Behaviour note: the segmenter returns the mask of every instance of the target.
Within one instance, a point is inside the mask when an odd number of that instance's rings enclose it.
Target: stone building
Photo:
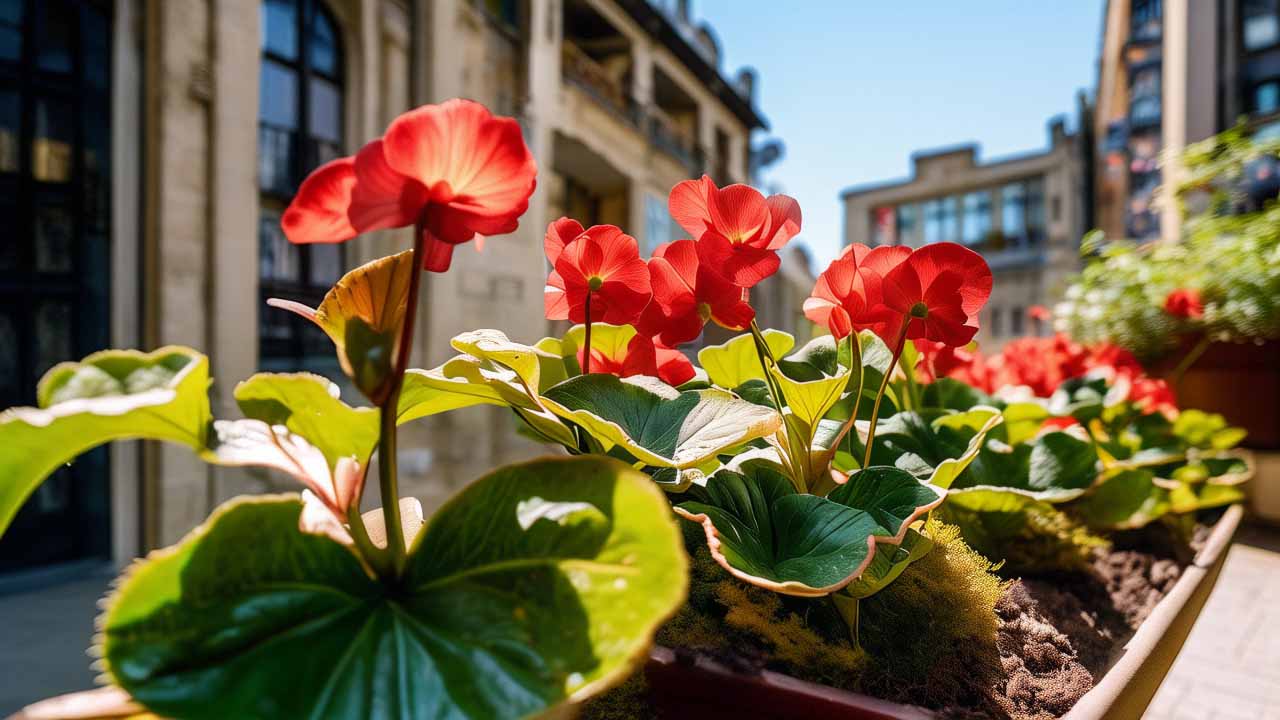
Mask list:
[[[328,158],[354,152],[410,106],[466,96],[519,120],[539,166],[538,188],[516,234],[460,249],[449,274],[426,276],[414,364],[429,368],[450,356],[449,339],[464,330],[494,326],[525,342],[548,333],[541,305],[546,271],[541,238],[548,222],[563,214],[624,226],[647,249],[678,235],[666,212],[666,194],[677,181],[707,173],[721,184],[748,180],[752,132],[768,127],[755,105],[752,71],[725,76],[714,31],[689,17],[688,4],[637,0],[17,0],[0,3],[0,198],[18,240],[0,243],[0,407],[33,403],[35,382],[49,365],[105,347],[191,346],[210,354],[214,416],[235,418],[234,384],[259,370],[309,369],[339,379],[325,336],[262,302],[275,295],[314,304],[344,269],[410,245],[408,231],[384,232],[338,246],[291,247],[279,231],[279,217],[302,176]],[[21,582],[33,570],[126,558],[176,540],[231,494],[292,487],[260,474],[206,467],[183,448],[133,443],[89,453],[41,487],[0,545],[0,582]],[[513,435],[511,418],[498,408],[478,408],[412,425],[402,443],[403,491],[433,501],[494,465],[538,450]],[[358,404],[356,392],[344,387],[343,398]]]
[[[975,144],[914,153],[910,179],[853,187],[841,193],[844,212],[844,244],[862,243],[868,246],[902,244],[917,247],[938,241],[957,241],[984,255],[995,277],[993,293],[981,317],[981,330],[976,339],[985,351],[995,351],[1011,338],[1050,330],[1027,316],[1030,306],[1051,304],[1065,287],[1067,277],[1079,269],[1079,242],[1087,226],[1086,151],[1079,133],[1069,133],[1061,117],[1049,123],[1049,149],[980,163]],[[1082,102],[1082,116],[1088,113]]]
[[[1109,0],[1106,5],[1098,66],[1095,123],[1096,151],[1095,206],[1098,227],[1111,238],[1177,239],[1181,223],[1175,203],[1163,201],[1163,192],[1181,173],[1177,154],[1184,146],[1226,130],[1242,120],[1259,132],[1280,133],[1280,28],[1280,4],[1272,0]],[[1274,176],[1279,168],[1269,162],[1252,166],[1253,179],[1275,194]]]

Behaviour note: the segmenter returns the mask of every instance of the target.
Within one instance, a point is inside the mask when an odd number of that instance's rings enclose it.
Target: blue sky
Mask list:
[[[801,238],[812,249],[821,269],[838,252],[842,225],[837,194],[848,185],[905,177],[909,172],[909,155],[917,150],[967,142],[979,142],[981,159],[1046,147],[1048,120],[1056,114],[1074,112],[1076,90],[1094,85],[1103,0],[1028,1],[1024,0],[919,0],[901,3],[872,0],[797,0],[785,3],[759,0],[693,0],[693,16],[711,22],[722,44],[724,70],[730,75],[745,63],[758,68],[757,102],[788,150],[785,157],[766,177],[800,202],[804,220]]]

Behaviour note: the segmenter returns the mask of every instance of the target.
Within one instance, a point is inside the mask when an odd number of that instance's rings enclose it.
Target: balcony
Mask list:
[[[705,160],[704,155],[691,132],[655,105],[648,110],[648,135],[654,146],[672,156],[686,166],[692,175],[700,174],[704,170]]]
[[[584,51],[566,39],[562,46],[562,74],[565,80],[582,90],[596,101],[625,122],[637,128],[641,127],[641,114],[628,89],[603,66]]]

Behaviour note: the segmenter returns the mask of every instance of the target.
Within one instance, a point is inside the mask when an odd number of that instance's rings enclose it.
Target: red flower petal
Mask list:
[[[775,250],[780,248],[799,232],[801,227],[801,210],[797,201],[789,196],[780,194],[768,197],[766,201],[771,216],[770,229],[772,236],[769,241],[768,247]]]
[[[548,226],[544,239],[544,250],[549,263],[554,266],[565,246],[583,234],[585,228],[577,221],[567,217],[562,217]]]
[[[567,320],[569,316],[569,304],[562,277],[553,269],[548,277],[544,291],[544,303],[546,318],[554,320]]]
[[[714,230],[709,230],[698,240],[698,249],[700,262],[712,269],[725,279],[742,288],[750,288],[774,273],[780,265],[780,260],[775,251],[743,244],[734,244]]]
[[[348,212],[356,179],[354,158],[344,157],[325,164],[311,173],[304,181],[282,217],[281,224],[286,237],[293,243],[336,243],[355,237],[358,233],[349,218]]]
[[[710,195],[715,189],[714,183],[704,174],[700,180],[687,180],[679,183],[672,188],[668,200],[669,211],[673,219],[693,237],[698,238],[711,226]]]
[[[414,224],[417,219],[417,212],[423,200],[421,186],[391,168],[385,161],[383,142],[380,138],[367,144],[356,154],[354,165],[356,180],[352,193],[348,215],[353,226],[362,233],[382,229],[400,227]]]
[[[672,386],[678,386],[693,379],[696,375],[693,365],[685,355],[677,350],[668,348],[658,347],[655,350],[658,377],[664,382]]]
[[[771,220],[770,209],[760,192],[749,186],[738,184],[733,185],[711,192],[709,206],[712,223],[716,231],[734,244],[754,245],[763,249],[768,249],[768,238],[763,236],[769,228]]]

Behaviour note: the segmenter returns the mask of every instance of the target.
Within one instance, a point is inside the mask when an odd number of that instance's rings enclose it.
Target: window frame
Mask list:
[[[261,83],[269,61],[293,74],[296,85],[296,127],[284,128],[265,121],[259,107],[258,126],[258,194],[259,198],[258,277],[261,308],[269,298],[283,298],[316,306],[331,287],[331,281],[316,282],[312,276],[320,252],[336,252],[339,271],[346,267],[345,247],[340,244],[327,246],[291,245],[297,264],[296,280],[267,277],[262,273],[263,243],[269,240],[261,227],[268,214],[281,214],[296,193],[297,187],[309,172],[324,162],[312,124],[311,84],[320,80],[331,84],[338,93],[338,140],[335,152],[340,155],[345,145],[347,97],[345,48],[339,19],[321,0],[283,0],[293,7],[296,57],[290,58],[269,47],[264,25],[259,47],[259,78]],[[258,334],[258,365],[265,369],[296,369],[300,366],[323,371],[336,372],[336,360],[308,351],[309,347],[326,343],[319,330],[301,318],[289,315],[271,318],[278,324],[272,326],[260,320]],[[285,172],[287,188],[263,184],[263,133],[268,130],[288,134],[292,147]],[[335,59],[333,73],[314,67],[312,59],[318,17],[331,28]],[[289,327],[288,338],[267,337],[267,328],[282,326]],[[268,3],[281,0],[260,0],[259,7],[264,15]],[[280,310],[261,310],[276,313]]]

